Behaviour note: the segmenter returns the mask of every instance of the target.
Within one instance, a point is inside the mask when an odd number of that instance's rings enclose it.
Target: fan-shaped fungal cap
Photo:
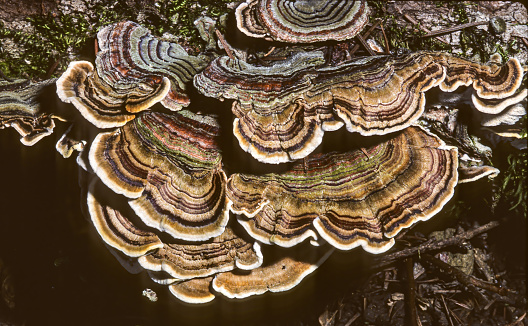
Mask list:
[[[121,126],[134,118],[138,112],[145,110],[165,98],[170,89],[170,81],[166,78],[159,78],[155,81],[136,79],[120,85],[120,87],[110,84],[95,71],[93,65],[86,61],[78,61],[70,63],[68,68],[57,81],[57,93],[62,102],[72,103],[87,120],[99,128],[109,128]]]
[[[298,43],[307,43],[331,40],[343,40],[351,38],[358,34],[368,21],[369,10],[365,1],[332,0],[328,1],[306,0],[248,0],[238,6],[235,13],[238,27],[242,32],[251,37],[264,38],[283,42]]]
[[[497,176],[501,171],[496,168],[490,166],[482,165],[481,166],[477,166],[459,167],[458,172],[459,170],[459,179],[458,183],[463,183],[472,182],[480,179],[486,177],[493,178]]]
[[[151,232],[145,231],[136,226],[126,217],[121,212],[99,202],[94,195],[97,180],[94,180],[90,186],[87,198],[87,202],[90,216],[93,223],[96,229],[99,234],[107,244],[119,250],[129,257],[138,257],[146,254],[158,248],[162,248],[163,244],[157,235]]]
[[[19,80],[12,82],[0,82],[0,129],[11,126],[19,133],[21,137],[20,141],[27,146],[32,146],[45,136],[50,135],[53,131],[55,124],[53,120],[54,116],[42,111],[41,103],[37,99],[44,88],[54,83],[54,79],[36,83],[32,83],[26,80]]]
[[[169,115],[147,111],[117,131],[99,134],[94,140],[89,153],[90,165],[105,184],[114,191],[131,199],[129,203],[145,224],[169,233],[174,237],[187,240],[203,240],[222,234],[228,219],[228,212],[226,208],[225,189],[226,177],[221,165],[221,157],[216,141],[220,128],[212,118],[183,111]]]
[[[195,74],[206,66],[208,62],[206,58],[191,56],[178,44],[166,41],[155,37],[145,28],[133,22],[125,21],[107,26],[98,32],[98,39],[100,50],[96,59],[96,68],[99,76],[114,88],[129,87],[128,84],[147,84],[153,88],[165,78],[170,79],[170,89],[167,95],[161,100],[161,104],[172,110],[178,110],[189,104],[190,100],[186,93],[187,83],[191,81]]]
[[[271,174],[260,176],[234,174],[228,179],[227,194],[233,212],[245,215],[251,219],[240,218],[240,222],[253,237],[266,243],[275,243],[282,246],[293,246],[308,237],[316,237],[311,224],[323,238],[337,248],[347,250],[361,245],[367,251],[377,253],[387,251],[394,243],[393,237],[403,228],[409,227],[416,222],[428,219],[439,211],[452,196],[457,182],[457,149],[448,147],[438,138],[428,134],[418,127],[409,127],[391,139],[366,149],[364,153],[359,150],[343,153],[320,154],[309,157],[285,174]]]
[[[322,248],[312,248],[313,250],[304,251],[299,254],[295,254],[291,256],[285,256],[276,261],[252,270],[248,273],[238,274],[235,272],[229,272],[221,273],[215,276],[212,285],[213,289],[229,298],[243,298],[268,292],[281,292],[290,290],[297,285],[308,275],[317,269],[330,255],[334,251],[326,247]]]
[[[425,104],[424,92],[437,85],[444,91],[453,91],[461,85],[473,85],[477,96],[484,98],[504,98],[515,93],[520,85],[523,71],[517,60],[513,59],[500,68],[495,62],[489,65],[479,64],[447,54],[436,52],[419,52],[406,55],[361,58],[335,66],[320,66],[318,62],[308,63],[301,61],[308,54],[301,54],[265,71],[260,67],[255,67],[227,58],[216,59],[201,73],[195,77],[194,82],[199,91],[208,96],[235,99],[232,110],[235,115],[234,132],[242,147],[256,158],[267,163],[278,163],[299,159],[310,153],[320,143],[325,130],[335,130],[342,125],[337,117],[343,120],[348,130],[366,135],[381,135],[404,129],[416,121],[423,113]],[[287,75],[282,73],[284,64],[290,65]]]
[[[255,268],[261,265],[262,261],[262,255],[258,243],[248,242],[236,235],[230,228],[226,228],[221,235],[201,244],[166,244],[161,248],[149,255],[145,256],[139,258],[139,262],[143,268],[154,271],[163,271],[167,273],[172,277],[176,279],[182,280],[212,275],[221,272],[229,271],[238,268],[247,270]]]
[[[195,304],[200,303],[206,303],[212,301],[216,296],[210,291],[210,287],[213,277],[200,278],[196,278],[175,283],[169,286],[170,292],[177,298],[182,301]]]

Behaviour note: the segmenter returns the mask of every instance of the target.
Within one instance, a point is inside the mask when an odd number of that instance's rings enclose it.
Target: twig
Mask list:
[[[512,323],[511,323],[505,326],[512,326],[523,325],[523,321],[527,314],[526,311],[521,317]]]
[[[403,15],[408,21],[415,25],[418,25],[419,29],[426,33],[430,33],[430,30],[424,27],[418,22],[413,18],[407,14],[403,14],[400,9],[399,12],[399,13]],[[448,44],[450,44],[438,37],[436,37],[437,40],[443,43]]]
[[[501,223],[498,221],[492,221],[484,225],[444,240],[431,239],[418,246],[405,249],[398,251],[380,258],[379,257],[378,263],[373,266],[373,268],[379,268],[387,265],[398,259],[405,258],[410,256],[444,248],[449,246],[462,244],[463,242],[492,229],[498,226]]]
[[[0,70],[0,78],[1,78],[7,81],[8,82],[14,82],[14,80],[6,76],[3,72],[3,71]]]
[[[416,285],[414,277],[413,268],[413,262],[412,257],[408,257],[410,258],[405,259],[405,263],[408,287],[408,295],[406,296],[407,300],[408,310],[408,319],[410,323],[409,325],[414,326],[418,326],[418,317],[416,309]]]
[[[450,310],[448,308],[443,295],[440,295],[442,300],[443,305],[446,312],[446,316],[448,317],[449,322],[451,326],[454,326],[453,322],[451,318]]]
[[[219,40],[227,54],[230,59],[235,59],[235,58],[229,46],[221,33],[218,29],[215,29],[215,32]]]
[[[58,66],[60,62],[60,58],[59,58],[51,65],[47,72],[45,76],[45,79],[49,79],[52,75]]]
[[[363,39],[367,39],[375,28],[379,25],[381,21],[379,20],[378,20],[362,35]],[[357,51],[359,49],[360,45],[358,44],[356,44],[349,53],[351,55]]]
[[[388,55],[390,53],[389,49],[389,45],[387,37],[382,23],[380,23],[380,27],[384,38],[385,46],[385,51]]]
[[[349,320],[347,322],[344,326],[349,326],[360,317],[361,314],[359,312],[357,313]]]
[[[277,48],[273,46],[267,53],[263,55],[263,59],[264,58],[270,55],[270,54]]]
[[[528,48],[528,40],[526,38],[522,37],[521,38],[522,40],[526,47],[527,46]]]
[[[459,270],[459,269],[448,264],[435,257],[428,254],[422,254],[421,259],[430,263],[443,270],[445,274],[455,279],[462,284],[467,287],[470,292],[482,303],[487,304],[489,301],[482,293],[477,290],[477,287],[485,288],[481,286],[483,282],[472,277]],[[486,284],[483,286],[487,287],[490,285]]]
[[[365,49],[368,51],[371,56],[375,56],[376,55],[370,47],[366,42],[364,38],[359,34],[356,35],[356,36]]]
[[[420,37],[425,38],[439,35],[444,34],[450,33],[461,30],[467,28],[482,25],[487,25],[488,23],[489,22],[482,21],[478,22],[468,23],[440,30],[429,32],[425,35],[424,35]]]

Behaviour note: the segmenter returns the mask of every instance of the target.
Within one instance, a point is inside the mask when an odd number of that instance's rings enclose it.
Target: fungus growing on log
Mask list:
[[[32,146],[44,137],[51,134],[55,126],[53,118],[58,118],[42,110],[42,103],[37,99],[44,88],[53,84],[56,80],[48,80],[37,83],[32,83],[27,80],[18,80],[13,82],[8,82],[0,81],[0,130],[9,127],[13,127],[21,136],[20,141],[27,146]]]
[[[143,221],[147,225],[168,233],[175,238],[193,241],[205,240],[221,234],[226,226],[228,218],[225,195],[226,176],[222,169],[220,153],[216,141],[220,129],[214,119],[183,110],[169,115],[147,111],[116,131],[99,134],[92,143],[89,154],[90,165],[103,182],[113,191],[130,199],[129,204]]]
[[[336,0],[328,1],[298,0],[294,1],[284,0],[248,0],[238,6],[235,13],[239,30],[251,37],[293,43],[308,43],[335,40],[339,41],[352,38],[359,33],[368,21],[369,10],[365,1],[358,1]]]
[[[327,241],[337,248],[347,250],[361,245],[367,252],[378,253],[388,250],[394,243],[393,237],[402,229],[428,219],[438,212],[453,195],[457,179],[458,156],[456,148],[447,146],[438,138],[427,133],[418,127],[409,127],[392,138],[369,148],[342,153],[319,154],[308,157],[285,174],[269,174],[260,176],[234,174],[228,179],[227,192],[231,211],[248,217],[238,219],[251,236],[260,241],[290,247],[309,237],[317,238],[313,228]]]
[[[414,123],[424,112],[425,102],[424,92],[435,86],[439,86],[441,90],[450,92],[462,85],[467,86],[472,85],[477,97],[485,99],[503,99],[516,93],[522,82],[523,69],[516,59],[511,59],[506,65],[500,66],[493,62],[487,66],[440,52],[418,52],[399,56],[376,56],[357,59],[334,66],[322,66],[317,54],[299,54],[272,67],[255,67],[237,60],[223,57],[214,60],[199,74],[194,77],[195,87],[206,96],[218,98],[234,99],[232,110],[235,115],[234,132],[242,148],[264,163],[280,163],[302,158],[314,150],[322,140],[324,131],[338,129],[344,121],[348,132],[358,132],[365,136],[386,134],[404,129]],[[284,66],[289,67],[286,75]],[[302,58],[314,58],[307,61]]]

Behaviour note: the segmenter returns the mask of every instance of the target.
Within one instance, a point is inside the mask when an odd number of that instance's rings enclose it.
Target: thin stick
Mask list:
[[[266,54],[264,54],[263,58],[264,58],[270,55],[276,48],[274,45]]]
[[[408,291],[407,300],[409,317],[408,319],[411,326],[418,326],[418,318],[416,308],[416,284],[414,279],[413,266],[413,262],[412,257],[408,257],[410,258],[405,259],[405,263],[408,285]]]
[[[363,38],[365,39],[368,38],[374,29],[380,24],[380,20],[378,20],[363,34]],[[351,55],[357,51],[359,49],[360,45],[358,44],[356,44],[349,53]]]
[[[521,38],[522,40],[526,47],[527,46],[528,48],[528,40],[526,38],[522,37]]]
[[[0,70],[0,78],[1,78],[7,81],[8,82],[14,82],[14,79],[12,79],[6,76],[3,72],[3,71]]]
[[[60,62],[60,58],[59,58],[51,65],[47,72],[45,76],[45,79],[49,79],[55,71],[58,66]]]
[[[380,23],[380,27],[384,38],[385,46],[385,51],[388,55],[390,53],[389,49],[389,45],[387,37],[382,23]]]
[[[373,268],[379,268],[387,265],[398,259],[405,258],[410,256],[444,248],[449,246],[462,244],[466,240],[468,240],[480,234],[490,230],[500,225],[499,221],[492,221],[484,225],[444,240],[431,239],[418,246],[405,249],[386,255],[378,260],[378,263],[373,266]]]
[[[483,21],[479,22],[468,23],[440,30],[430,32],[427,34],[420,37],[425,38],[439,35],[444,34],[450,33],[461,30],[467,28],[482,25],[487,25],[488,23],[489,22],[487,22]]]
[[[451,318],[450,311],[448,308],[443,295],[440,295],[442,300],[443,305],[446,312],[446,316],[448,317],[449,322],[451,326],[454,326],[453,322]]]
[[[230,59],[235,59],[235,58],[229,46],[225,40],[223,36],[218,29],[215,29],[215,32],[219,40],[227,54]]]
[[[448,264],[435,257],[428,254],[422,254],[421,259],[430,263],[441,269],[447,275],[456,280],[465,286],[476,298],[476,299],[482,303],[486,304],[490,301],[480,292],[477,289],[482,281],[479,282],[474,280],[473,278],[461,271],[459,269]]]
[[[370,47],[366,42],[364,38],[359,34],[355,36],[359,39],[359,40],[363,46],[369,53],[371,56],[375,56],[376,55]]]
[[[418,22],[413,18],[407,14],[403,14],[400,9],[399,12],[399,13],[403,15],[408,21],[415,25],[418,25],[419,29],[426,33],[430,33],[430,30],[424,27]],[[448,44],[450,44],[438,37],[436,37],[437,40],[443,43]]]

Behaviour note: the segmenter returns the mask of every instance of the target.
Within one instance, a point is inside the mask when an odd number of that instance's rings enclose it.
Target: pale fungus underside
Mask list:
[[[107,26],[97,33],[99,50],[94,64],[87,61],[74,61],[56,82],[59,99],[74,106],[86,120],[101,130],[90,144],[62,136],[56,147],[65,157],[89,145],[87,171],[95,175],[86,199],[91,220],[102,239],[111,247],[138,262],[155,283],[166,285],[175,297],[189,303],[211,302],[218,293],[232,299],[292,289],[326,260],[334,248],[346,251],[361,246],[366,252],[379,254],[392,248],[395,236],[403,229],[431,218],[451,199],[457,184],[497,175],[499,170],[491,166],[466,164],[457,148],[432,131],[418,126],[426,108],[425,93],[435,86],[443,92],[454,92],[460,87],[470,88],[470,108],[476,111],[481,125],[489,128],[514,125],[525,113],[527,90],[520,87],[525,72],[516,58],[502,64],[498,55],[485,65],[442,52],[426,52],[353,58],[335,65],[328,65],[323,52],[291,49],[292,55],[265,65],[253,65],[235,57],[190,56],[179,44],[156,37],[136,23],[126,21]],[[356,36],[368,21],[369,10],[365,1],[322,1],[248,0],[239,5],[235,12],[238,28],[248,36],[289,43],[340,41]],[[40,111],[37,97],[41,88],[55,81],[32,85],[26,82],[0,83],[0,127],[14,126],[29,146],[53,131],[53,117]],[[220,140],[231,132],[221,129],[217,116],[231,114],[218,111],[216,116],[203,114],[204,109],[191,104],[189,94],[193,85],[203,96],[232,101],[233,133],[242,149],[261,162],[275,164],[296,161],[285,173],[236,173],[223,166],[224,143]],[[365,147],[346,144],[347,150],[313,154],[326,133],[344,127],[350,132],[372,137]],[[114,205],[112,195],[122,201],[123,206]],[[276,249],[274,256],[260,246]]]

